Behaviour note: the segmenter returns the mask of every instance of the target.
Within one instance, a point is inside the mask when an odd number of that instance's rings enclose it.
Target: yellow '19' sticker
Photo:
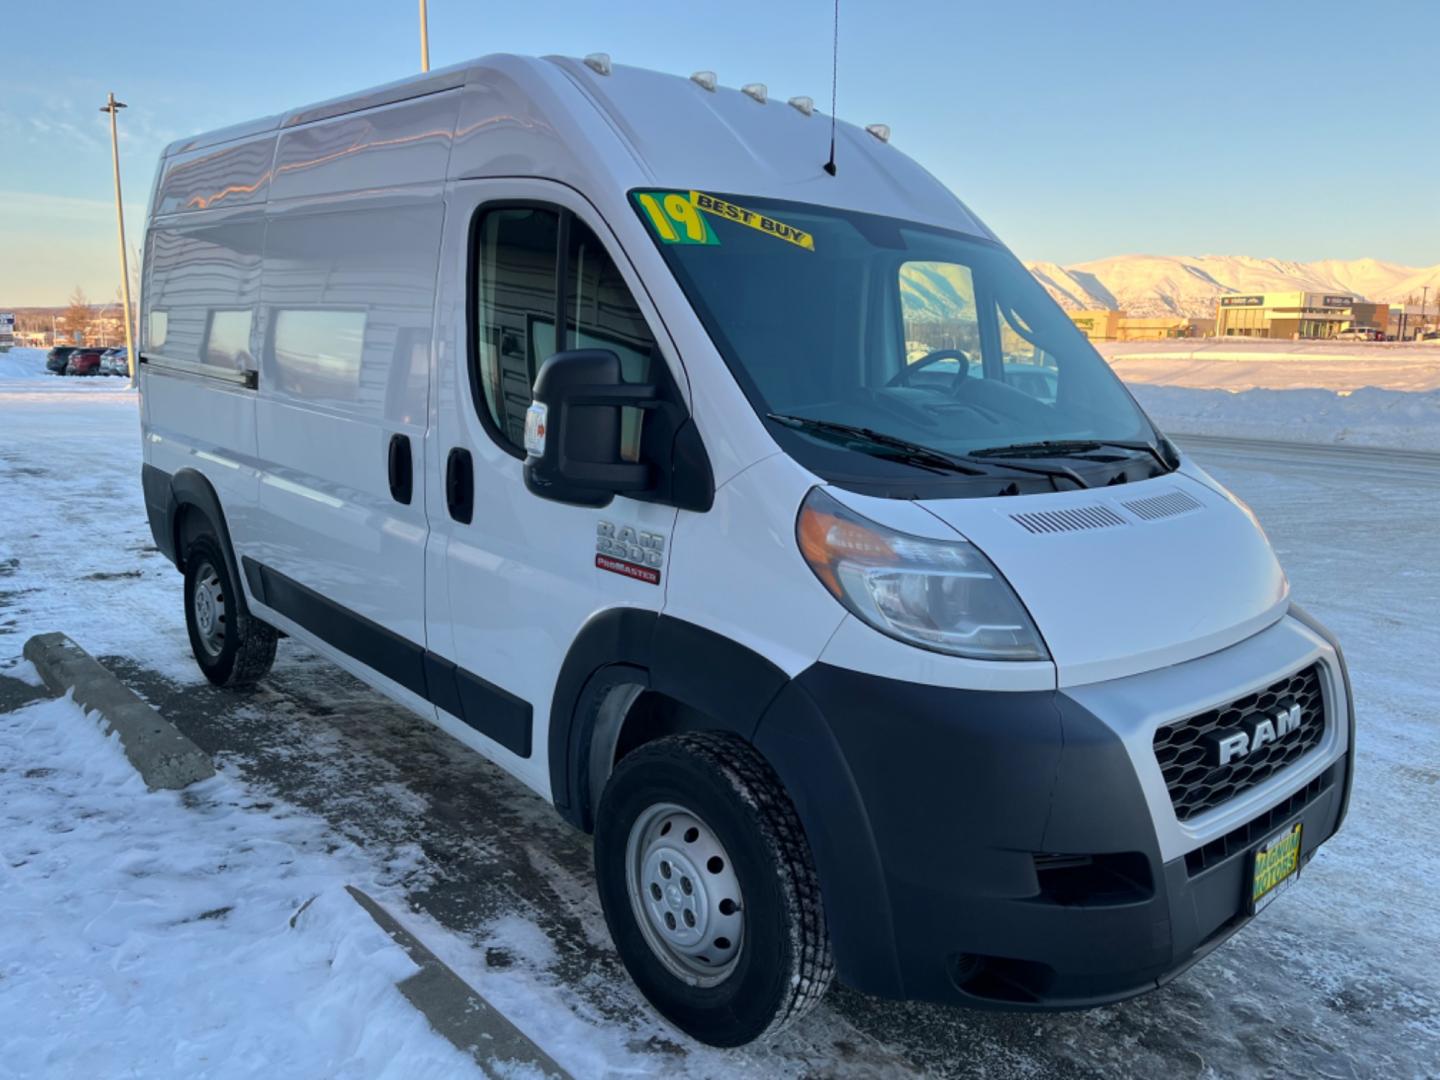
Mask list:
[[[692,202],[680,193],[642,192],[635,195],[636,200],[660,240],[667,244],[719,245],[719,240],[710,224],[702,217]]]
[[[719,245],[720,240],[704,215],[710,215],[751,228],[809,251],[815,251],[813,235],[761,213],[701,192],[691,191],[687,195],[675,192],[639,192],[634,197],[658,238],[665,244]]]

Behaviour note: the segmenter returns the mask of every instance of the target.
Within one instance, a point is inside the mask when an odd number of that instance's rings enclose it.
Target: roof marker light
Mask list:
[[[813,98],[806,96],[797,96],[789,99],[788,104],[793,107],[807,117],[813,114],[814,110],[814,103]]]
[[[601,52],[587,55],[583,61],[586,66],[603,76],[610,76],[612,69],[610,54]]]
[[[756,101],[761,104],[765,104],[768,99],[768,91],[766,85],[762,83],[745,84],[742,88],[742,92]]]
[[[881,123],[871,124],[866,126],[865,130],[873,136],[883,142],[888,143],[891,135],[891,130],[889,125]]]
[[[691,75],[691,80],[707,91],[715,92],[717,85],[717,74],[713,71],[702,70],[696,72]]]

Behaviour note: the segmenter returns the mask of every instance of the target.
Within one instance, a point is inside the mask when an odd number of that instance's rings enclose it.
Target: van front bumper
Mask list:
[[[755,744],[772,762],[795,802],[814,853],[840,977],[868,993],[994,1008],[1077,1008],[1109,1003],[1157,988],[1203,957],[1251,918],[1247,895],[1255,847],[1295,822],[1302,823],[1302,867],[1338,828],[1345,814],[1352,770],[1353,712],[1342,656],[1324,630],[1297,610],[1279,624],[1227,650],[1158,672],[1067,691],[993,692],[922,686],[816,664],[783,689],[758,727]],[[1259,785],[1188,821],[1178,820],[1153,753],[1155,727],[1244,694],[1316,662],[1325,681],[1326,734],[1319,744]]]

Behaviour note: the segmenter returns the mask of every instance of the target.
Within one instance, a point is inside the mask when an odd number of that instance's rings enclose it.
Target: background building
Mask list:
[[[1215,321],[1210,319],[1198,319],[1181,316],[1151,317],[1132,317],[1123,311],[1101,309],[1069,312],[1072,321],[1091,341],[1126,341],[1207,336],[1214,332]]]
[[[1366,327],[1387,331],[1390,307],[1386,304],[1368,303],[1352,295],[1299,292],[1252,294],[1222,296],[1217,305],[1216,335],[1281,338],[1328,338],[1351,326]]]
[[[1427,305],[1411,303],[1402,305],[1391,305],[1389,313],[1389,335],[1397,340],[1410,340],[1421,334],[1435,331],[1440,325],[1440,303],[1432,299]]]

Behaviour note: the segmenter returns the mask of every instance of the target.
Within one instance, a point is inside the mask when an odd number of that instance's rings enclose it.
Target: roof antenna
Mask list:
[[[831,133],[829,159],[823,167],[826,172],[833,177],[836,173],[835,153],[836,147],[836,117],[835,113],[836,99],[836,90],[838,67],[838,26],[839,0],[835,0],[833,24],[832,59],[832,91],[831,114]]]

